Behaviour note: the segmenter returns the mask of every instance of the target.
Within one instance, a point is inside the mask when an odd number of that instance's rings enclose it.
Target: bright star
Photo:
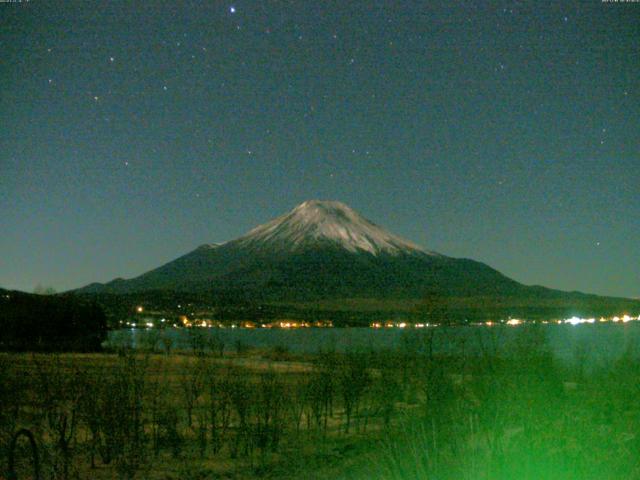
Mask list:
[[[229,9],[230,13],[234,14],[235,12],[236,14],[236,8],[233,6],[232,5]]]

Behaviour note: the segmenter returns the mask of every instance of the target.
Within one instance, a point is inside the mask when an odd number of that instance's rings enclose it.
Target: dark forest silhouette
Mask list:
[[[105,339],[107,330],[105,313],[96,303],[84,302],[70,296],[35,295],[19,292],[0,290],[0,349],[14,351],[93,351],[100,350],[101,344]]]

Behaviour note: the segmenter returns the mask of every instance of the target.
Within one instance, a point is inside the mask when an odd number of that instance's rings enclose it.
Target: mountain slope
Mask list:
[[[433,252],[427,252],[416,245],[390,233],[361,216],[353,210],[340,202],[311,200],[303,203],[290,212],[252,230],[244,236],[236,240],[235,244],[240,247],[296,252],[317,247],[319,243],[332,244],[353,253],[368,252],[374,255],[385,253],[394,255],[402,253],[426,253],[437,255]]]
[[[386,231],[339,202],[307,201],[290,212],[252,230],[240,238],[218,245],[204,245],[177,259],[131,280],[118,279],[104,285],[92,284],[79,291],[84,293],[93,292],[127,293],[154,290],[193,291],[242,291],[257,293],[263,298],[278,299],[369,296],[376,297],[414,297],[432,293],[455,295],[518,291],[523,286],[483,264],[472,260],[451,258],[422,248]]]
[[[640,302],[523,285],[482,263],[467,259],[454,258],[424,249],[384,230],[341,203],[314,200],[303,203],[286,214],[255,228],[242,237],[222,244],[203,245],[179,258],[130,280],[118,279],[106,284],[91,284],[75,292],[87,294],[139,295],[162,292],[173,295],[192,295],[280,305],[330,305],[340,308],[346,299],[358,299],[359,309],[370,309],[373,304],[384,309],[398,311],[420,302],[413,310],[451,312],[462,318],[474,318],[478,312],[495,316],[524,315],[528,317],[582,314],[587,315],[615,314],[634,309],[640,310]]]

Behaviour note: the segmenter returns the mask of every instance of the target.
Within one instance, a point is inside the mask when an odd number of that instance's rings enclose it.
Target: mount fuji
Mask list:
[[[363,217],[341,202],[312,200],[302,203],[286,214],[253,229],[239,238],[220,244],[206,244],[175,260],[130,280],[117,279],[106,284],[92,284],[80,290],[86,292],[128,293],[153,290],[198,291],[206,290],[225,291],[234,290],[259,291],[261,295],[276,299],[282,296],[304,299],[331,296],[412,296],[436,291],[452,293],[498,291],[518,289],[519,284],[481,263],[465,259],[455,259],[422,248],[387,231]]]
[[[305,304],[359,299],[357,305],[387,309],[392,304],[401,309],[433,300],[440,305],[454,305],[466,312],[476,309],[490,310],[499,307],[500,312],[531,314],[540,312],[597,313],[611,310],[618,314],[621,301],[638,306],[640,302],[553,290],[537,286],[526,286],[505,276],[487,265],[470,259],[454,258],[424,249],[383,229],[340,202],[312,200],[299,205],[289,212],[255,228],[239,238],[220,244],[205,244],[177,259],[132,279],[117,279],[105,284],[94,283],[75,291],[81,294],[143,294],[151,292],[165,292],[249,299],[253,302],[285,304]]]

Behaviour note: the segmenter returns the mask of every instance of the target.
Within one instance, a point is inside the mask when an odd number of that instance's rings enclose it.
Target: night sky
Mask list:
[[[522,2],[244,1],[161,2],[33,1],[25,3],[0,3],[0,287],[32,291],[37,283],[60,290],[142,273],[204,244],[232,239],[309,199],[338,199],[391,231],[436,252],[483,261],[522,283],[611,295],[640,297],[640,3],[603,3],[599,0]]]

